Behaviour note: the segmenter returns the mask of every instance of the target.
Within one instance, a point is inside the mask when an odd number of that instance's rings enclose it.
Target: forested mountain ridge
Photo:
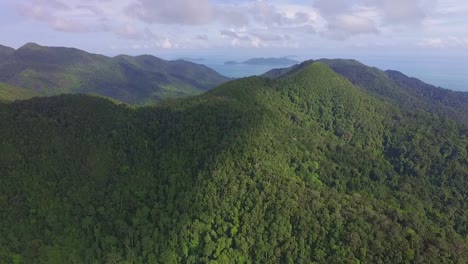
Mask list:
[[[399,72],[391,70],[383,71],[374,67],[367,66],[355,60],[337,59],[321,59],[317,60],[326,64],[339,74],[345,77],[354,84],[377,96],[409,110],[415,110],[419,109],[433,113],[468,124],[468,92],[453,91],[427,84],[415,78],[411,78]],[[271,70],[262,76],[273,78],[280,78],[289,76],[315,62],[313,59],[288,68]]]
[[[116,99],[123,102],[134,104],[142,104],[159,100],[163,98],[181,97],[198,94],[229,80],[229,79],[202,65],[184,61],[166,61],[149,55],[134,57],[124,55],[113,58],[85,52],[74,48],[48,47],[41,46],[34,43],[28,43],[18,49],[6,54],[0,62],[0,81],[16,86],[31,90],[46,96],[68,93],[82,93],[99,95]]]
[[[462,92],[445,89],[425,83],[415,78],[409,77],[400,72],[391,70],[384,71],[389,78],[390,78],[410,93],[415,97],[419,96],[424,98],[427,102],[426,109],[430,111],[430,105],[434,108],[440,107],[441,105],[451,110],[455,118],[468,124],[468,92]]]
[[[468,260],[467,219],[468,132],[466,127],[448,119],[422,111],[413,111],[374,96],[357,87],[322,63],[314,63],[285,78],[276,79],[253,77],[228,82],[202,95],[185,99],[165,101],[154,107],[131,109],[124,105],[116,105],[104,99],[79,95],[39,98],[0,105],[0,144],[0,262],[69,263],[240,263],[464,263]]]
[[[3,60],[9,55],[13,52],[14,52],[14,49],[13,48],[1,45],[0,46],[0,61]]]

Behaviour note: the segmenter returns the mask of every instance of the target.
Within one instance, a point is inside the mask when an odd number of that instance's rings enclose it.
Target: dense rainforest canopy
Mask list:
[[[252,77],[228,82],[202,95],[163,102],[154,107],[132,108],[100,98],[81,95],[66,95],[0,104],[0,263],[466,263],[468,259],[468,210],[467,206],[468,174],[468,126],[435,112],[408,108],[353,84],[319,61],[278,78]]]

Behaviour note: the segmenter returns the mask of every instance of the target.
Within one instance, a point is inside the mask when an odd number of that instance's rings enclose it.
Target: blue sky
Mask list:
[[[399,55],[419,53],[430,54],[451,54],[468,53],[468,1],[464,0],[295,0],[291,1],[279,0],[268,1],[252,0],[48,0],[0,0],[0,44],[17,48],[29,41],[50,46],[70,46],[106,55],[129,54],[151,54],[167,58],[181,56],[201,57],[206,56],[244,57],[257,56],[278,56],[312,54],[316,56],[351,56],[355,54],[386,55],[394,53]]]

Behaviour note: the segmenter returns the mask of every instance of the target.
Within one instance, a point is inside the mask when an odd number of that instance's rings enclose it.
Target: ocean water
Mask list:
[[[226,65],[222,63],[207,63],[205,65],[213,69],[219,73],[225,76],[233,78],[239,78],[256,75],[260,75],[272,69],[277,68],[287,68],[293,65],[258,65],[240,64]]]
[[[401,57],[379,56],[360,57],[358,60],[367,65],[376,67],[383,70],[387,70],[390,69],[399,71],[408,76],[417,78],[425,82],[439,87],[459,91],[468,91],[468,56],[435,56]]]
[[[355,59],[369,66],[377,67],[382,70],[396,70],[401,72],[408,76],[417,78],[427,83],[444,88],[459,91],[468,91],[468,56],[404,56],[354,56]],[[234,78],[238,78],[256,75],[260,75],[274,68],[285,68],[289,66],[281,65],[248,65],[244,64],[226,65],[221,62],[208,62],[202,63],[223,75]],[[300,60],[306,60],[306,58],[301,58]]]

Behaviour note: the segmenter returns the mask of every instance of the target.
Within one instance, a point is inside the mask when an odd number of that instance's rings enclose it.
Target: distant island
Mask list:
[[[298,61],[285,57],[281,57],[283,58],[253,58],[239,63],[235,61],[227,61],[223,64],[228,65],[240,64],[257,65],[293,65],[299,63]]]

